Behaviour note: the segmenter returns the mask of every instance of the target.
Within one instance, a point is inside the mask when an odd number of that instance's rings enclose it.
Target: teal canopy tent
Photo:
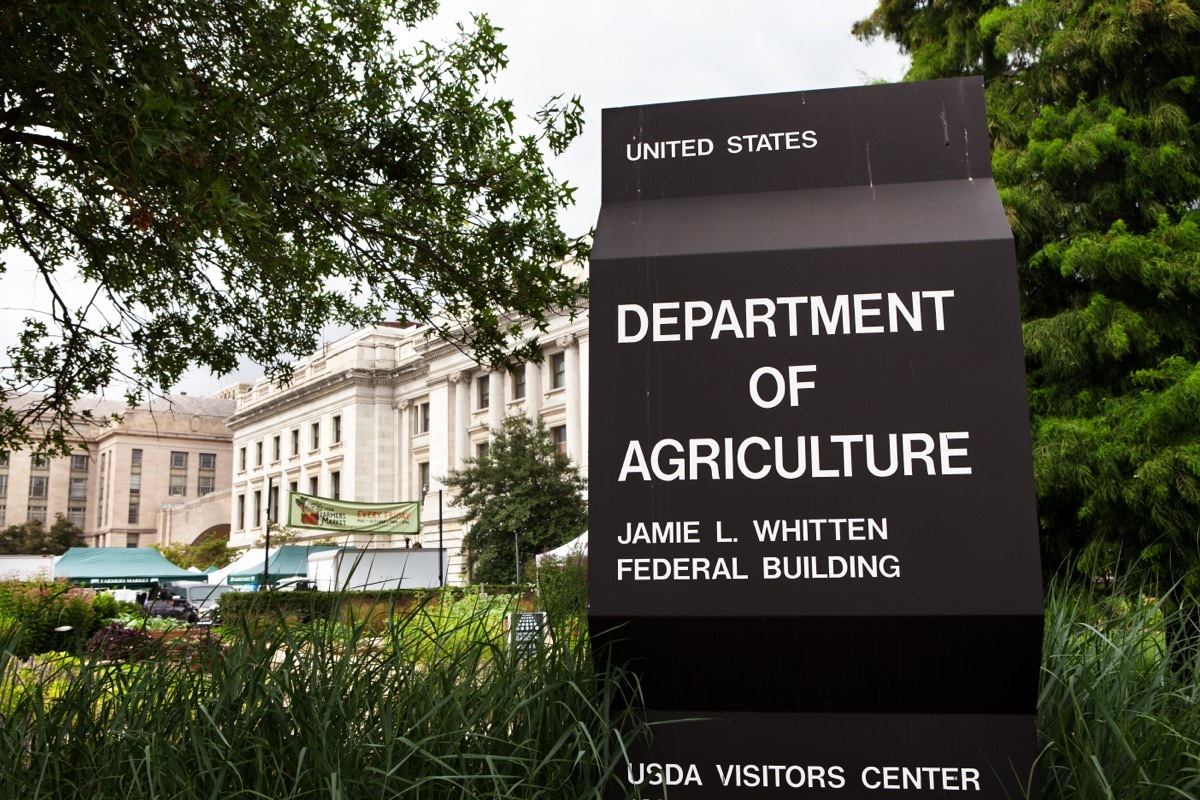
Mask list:
[[[266,569],[270,584],[285,578],[307,576],[307,561],[309,553],[313,553],[331,549],[337,549],[337,545],[284,545],[274,552],[267,563]],[[226,582],[231,585],[248,585],[262,583],[264,569],[263,564],[259,563],[253,567],[229,574],[226,578]]]
[[[73,583],[91,587],[130,588],[147,587],[154,583],[194,581],[206,581],[206,576],[176,566],[153,548],[98,548],[72,547],[56,563],[54,569],[55,578],[65,579]]]

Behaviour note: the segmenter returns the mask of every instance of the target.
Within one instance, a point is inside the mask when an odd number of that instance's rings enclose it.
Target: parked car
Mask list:
[[[199,621],[204,622],[211,622],[216,620],[220,596],[227,592],[238,590],[234,587],[224,584],[217,585],[205,584],[169,584],[165,588],[173,598],[179,598],[185,600],[197,610]]]
[[[156,596],[148,597],[143,604],[143,609],[148,616],[178,619],[193,625],[200,620],[200,610],[194,605],[184,598],[178,597],[172,597],[164,591]]]

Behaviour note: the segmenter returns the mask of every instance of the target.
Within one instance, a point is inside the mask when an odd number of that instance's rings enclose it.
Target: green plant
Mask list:
[[[359,622],[295,624],[283,614],[242,621],[222,649],[214,643],[198,643],[200,656],[188,661],[163,651],[139,663],[116,668],[90,656],[52,691],[33,681],[10,693],[0,734],[0,795],[33,800],[84,796],[101,800],[139,796],[190,800],[218,796],[311,799],[334,797],[419,797],[423,800],[598,798],[614,777],[622,743],[612,732],[627,729],[622,674],[598,675],[585,649],[551,645],[534,658],[517,661],[504,645],[499,623],[512,599],[450,594],[442,604],[434,594],[396,614],[381,631]],[[264,593],[263,603],[280,595]]]
[[[1200,645],[1195,636],[1167,636],[1181,614],[1195,614],[1194,597],[1186,596],[1169,605],[1128,586],[1119,586],[1108,594],[1090,588],[1057,581],[1048,592],[1044,654],[1038,718],[1042,747],[1038,768],[1044,798],[1120,798],[1124,800],[1157,800],[1161,798],[1200,798],[1200,687],[1192,676],[1200,665]]]
[[[539,607],[547,612],[550,626],[556,635],[580,636],[586,632],[588,591],[588,557],[584,554],[573,554],[566,557],[544,559],[536,571]]]
[[[18,659],[54,650],[76,650],[94,629],[95,615],[92,606],[94,595],[89,591],[61,582],[43,581],[37,582],[8,581],[0,583],[0,613],[16,622],[13,639],[10,643]]]
[[[583,495],[586,483],[567,454],[559,450],[542,420],[516,415],[506,417],[500,427],[491,431],[491,441],[486,456],[467,460],[462,469],[452,471],[444,479],[446,486],[458,491],[453,503],[464,509],[464,519],[471,524],[464,540],[472,582],[481,583],[519,582],[530,578],[517,576],[518,549],[525,558],[560,545],[578,535],[587,526],[587,505]]]
[[[151,637],[145,630],[127,627],[119,622],[111,622],[92,635],[84,645],[84,652],[100,654],[102,658],[109,660],[131,660],[141,658],[149,653],[151,645]]]
[[[172,618],[151,616],[139,611],[121,613],[112,621],[127,628],[159,632],[186,628],[187,624],[184,621]]]

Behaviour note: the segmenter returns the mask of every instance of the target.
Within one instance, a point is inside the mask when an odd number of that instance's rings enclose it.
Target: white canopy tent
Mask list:
[[[536,556],[536,563],[540,565],[545,560],[553,558],[565,558],[572,555],[587,555],[588,551],[588,531],[584,531],[580,536],[558,547],[540,554]]]
[[[260,566],[266,561],[267,554],[264,548],[250,548],[238,558],[225,567],[208,574],[208,584],[214,585],[227,583],[227,579],[230,574]],[[271,553],[275,552],[277,548],[272,548]]]

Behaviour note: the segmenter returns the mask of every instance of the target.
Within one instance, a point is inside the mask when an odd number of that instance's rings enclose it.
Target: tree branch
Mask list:
[[[35,145],[68,153],[75,154],[82,152],[83,148],[79,145],[56,137],[16,130],[9,128],[2,128],[0,132],[0,144],[22,144]]]

